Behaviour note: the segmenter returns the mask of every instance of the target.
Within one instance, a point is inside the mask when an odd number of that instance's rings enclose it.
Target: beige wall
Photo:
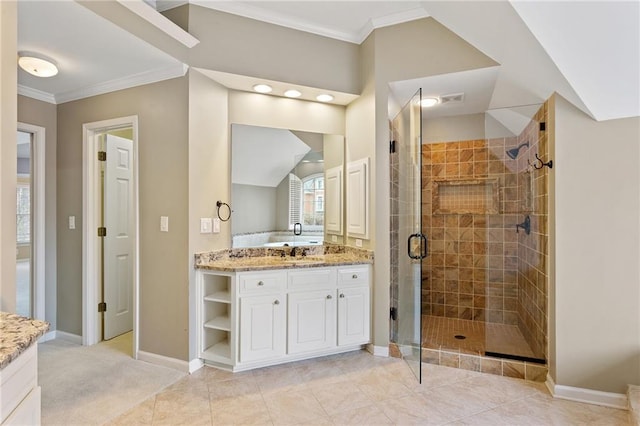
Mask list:
[[[434,117],[432,118],[428,116],[428,109],[423,115],[423,143],[446,142],[469,140],[480,140],[485,138],[485,114],[483,113],[446,117]]]
[[[187,78],[179,78],[62,104],[58,106],[58,221],[58,330],[80,335],[82,328],[82,125],[89,122],[134,115],[138,115],[140,247],[139,265],[140,285],[139,314],[140,318],[139,337],[140,350],[183,360],[188,359],[188,278],[191,263],[188,257],[188,121],[188,95]],[[159,232],[159,216],[169,216],[169,233]],[[66,218],[73,214],[77,217],[76,230],[68,230]]]
[[[191,66],[297,84],[355,94],[360,92],[360,82],[358,78],[358,45],[292,29],[192,5],[190,9],[188,24],[190,32],[201,42],[190,50],[189,62]]]
[[[199,330],[195,322],[195,293],[195,271],[192,267],[195,253],[215,250],[230,247],[230,229],[229,222],[222,222],[220,234],[200,234],[200,218],[217,217],[216,202],[218,200],[228,203],[230,198],[230,164],[228,106],[228,90],[192,68],[189,73],[188,161],[189,227],[189,247],[187,261],[189,269],[189,322],[191,330]],[[197,358],[196,348],[197,332],[189,336],[189,360]]]
[[[57,147],[57,109],[56,105],[18,95],[17,109],[18,113],[18,121],[27,124],[31,124],[45,128],[45,257],[45,318],[51,325],[50,329],[55,331],[57,324],[57,274],[56,229],[57,217],[56,213]]]
[[[17,151],[16,133],[17,111],[16,105],[17,89],[17,69],[16,62],[17,40],[17,2],[0,2],[0,180],[1,184],[0,189],[0,311],[15,312],[16,294],[15,284],[16,264],[15,252],[16,248],[16,203]]]
[[[555,153],[553,173],[555,176],[555,286],[552,290],[551,306],[555,309],[550,323],[555,323],[551,357],[552,376],[557,384],[617,393],[626,393],[626,384],[640,385],[640,223],[640,117],[596,122],[556,94],[555,104]]]

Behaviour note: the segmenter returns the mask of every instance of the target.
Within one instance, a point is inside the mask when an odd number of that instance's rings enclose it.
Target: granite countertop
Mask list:
[[[370,251],[353,249],[338,249],[334,248],[326,249],[319,245],[319,248],[310,249],[308,254],[304,256],[299,255],[291,256],[291,249],[232,249],[215,252],[196,254],[195,269],[231,272],[238,272],[260,270],[305,268],[324,267],[373,263],[373,255]]]
[[[42,321],[23,317],[16,314],[12,314],[4,312],[0,312],[0,370],[5,368],[8,365],[40,338],[49,328],[49,323]]]

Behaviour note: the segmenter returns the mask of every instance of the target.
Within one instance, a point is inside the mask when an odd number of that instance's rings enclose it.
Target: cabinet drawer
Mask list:
[[[353,267],[346,267],[338,269],[338,286],[369,286],[369,266],[355,266]]]
[[[336,285],[336,270],[333,268],[314,268],[312,269],[294,271],[290,271],[288,275],[288,289],[297,291],[300,290],[309,290],[330,288],[334,288]]]
[[[270,292],[279,292],[285,288],[286,278],[286,272],[265,272],[241,274],[238,277],[239,294],[262,294]]]

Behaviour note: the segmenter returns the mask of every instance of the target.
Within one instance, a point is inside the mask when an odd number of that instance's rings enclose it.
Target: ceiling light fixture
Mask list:
[[[31,74],[38,77],[50,77],[55,76],[58,72],[58,68],[54,61],[41,55],[30,52],[20,52],[18,62],[19,65],[22,69]]]
[[[329,94],[321,94],[317,96],[316,99],[321,102],[330,102],[335,98],[331,95]]]
[[[421,100],[420,105],[421,103],[421,107],[426,107],[424,108],[432,107],[436,105],[440,102],[438,98],[434,97],[429,97]]]
[[[268,85],[264,84],[257,84],[253,86],[253,90],[260,93],[269,93],[272,91],[272,87]]]
[[[295,98],[300,97],[302,93],[299,91],[294,89],[290,89],[285,92],[284,93],[285,96],[291,98]]]

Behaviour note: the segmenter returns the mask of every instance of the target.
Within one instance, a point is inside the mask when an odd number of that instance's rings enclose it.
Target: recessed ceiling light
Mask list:
[[[253,90],[260,93],[269,93],[272,91],[272,87],[268,85],[264,84],[257,84],[253,86]]]
[[[51,60],[47,58],[46,59],[41,55],[28,52],[20,52],[19,55],[18,63],[21,68],[32,75],[39,77],[50,77],[54,76],[58,73],[58,69],[55,63]]]
[[[316,99],[321,102],[329,102],[333,100],[334,98],[332,95],[328,94],[321,94],[317,96]]]
[[[432,107],[438,104],[439,103],[439,99],[434,97],[429,97],[421,100],[421,106],[424,107]]]
[[[300,97],[302,93],[300,91],[293,89],[291,89],[284,92],[284,94],[286,97],[295,98]]]

